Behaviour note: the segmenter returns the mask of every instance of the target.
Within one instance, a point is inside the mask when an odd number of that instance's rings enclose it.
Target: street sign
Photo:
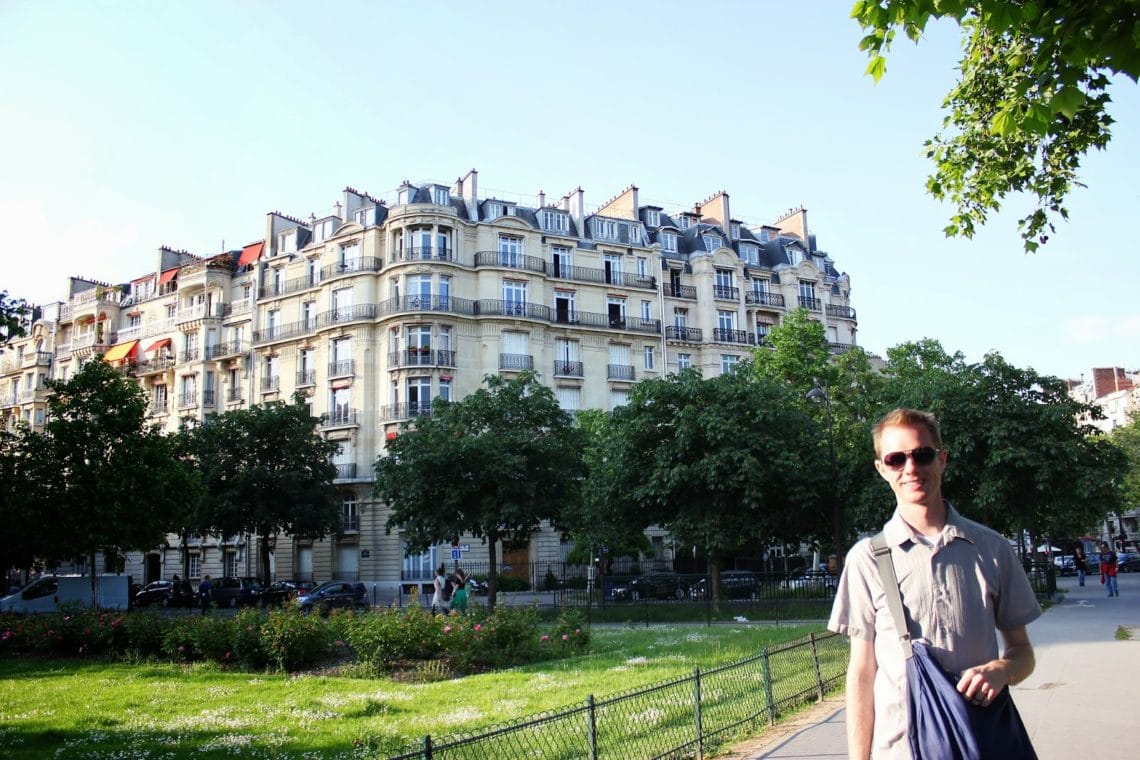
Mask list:
[[[462,556],[462,550],[459,548],[453,548],[451,551],[451,560],[461,560]]]
[[[470,545],[468,544],[462,544],[461,543],[460,548],[462,552],[469,552],[470,550]]]

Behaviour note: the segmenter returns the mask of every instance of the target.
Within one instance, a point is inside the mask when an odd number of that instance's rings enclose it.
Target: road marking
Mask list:
[[[1075,604],[1067,604],[1062,606],[1066,608],[1083,607],[1092,608],[1096,606],[1085,599],[1081,599]]]

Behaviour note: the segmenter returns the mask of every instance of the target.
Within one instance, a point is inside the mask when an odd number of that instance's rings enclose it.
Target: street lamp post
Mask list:
[[[836,573],[840,570],[843,559],[841,543],[840,516],[840,506],[835,491],[838,481],[838,467],[834,443],[833,424],[828,384],[825,377],[822,388],[817,378],[814,386],[806,395],[807,400],[816,404],[823,404],[825,412],[827,426],[829,458],[831,471],[831,490],[833,533],[835,548],[836,563],[835,567]]]

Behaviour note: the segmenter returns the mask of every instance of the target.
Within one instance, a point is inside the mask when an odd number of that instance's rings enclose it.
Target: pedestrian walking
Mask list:
[[[458,569],[454,575],[455,583],[455,588],[452,593],[451,604],[451,608],[462,614],[466,612],[468,600],[468,576],[462,569]]]
[[[1083,547],[1077,546],[1074,551],[1073,560],[1078,579],[1079,586],[1085,586],[1085,581],[1088,568],[1087,560],[1085,556]]]
[[[1117,577],[1117,570],[1118,558],[1116,553],[1107,542],[1101,542],[1100,545],[1099,561],[1101,574],[1101,583],[1105,585],[1108,592],[1107,597],[1119,597]]]
[[[203,616],[207,613],[212,602],[212,592],[213,586],[210,575],[206,574],[200,583],[198,588],[199,600]]]
[[[1014,713],[1006,687],[1027,678],[1034,669],[1034,655],[1026,626],[1042,613],[1025,573],[1007,540],[995,531],[966,518],[942,498],[941,481],[948,459],[935,417],[927,412],[899,408],[889,413],[872,429],[877,471],[890,486],[896,499],[896,510],[879,535],[861,540],[847,554],[828,627],[850,637],[850,657],[846,684],[848,754],[853,760],[908,759],[920,752],[932,730],[968,734],[965,740],[983,740],[984,729],[974,726],[974,710],[999,703],[993,715]],[[1017,733],[1018,749],[1001,757],[1035,758],[1024,729]],[[924,720],[936,703],[958,719],[948,723]],[[1005,647],[999,658],[998,632]]]
[[[447,610],[445,595],[446,588],[445,569],[442,565],[437,570],[433,582],[433,595],[431,601],[431,608],[433,612],[441,611],[446,612]]]

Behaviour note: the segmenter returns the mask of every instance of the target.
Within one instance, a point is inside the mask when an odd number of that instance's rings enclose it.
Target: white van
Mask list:
[[[70,603],[88,607],[92,606],[92,578],[88,576],[52,576],[40,577],[21,590],[0,600],[0,613],[48,613],[58,611],[62,605]],[[95,577],[94,607],[100,609],[124,610],[128,609],[129,593],[129,577],[124,575],[101,575]]]

